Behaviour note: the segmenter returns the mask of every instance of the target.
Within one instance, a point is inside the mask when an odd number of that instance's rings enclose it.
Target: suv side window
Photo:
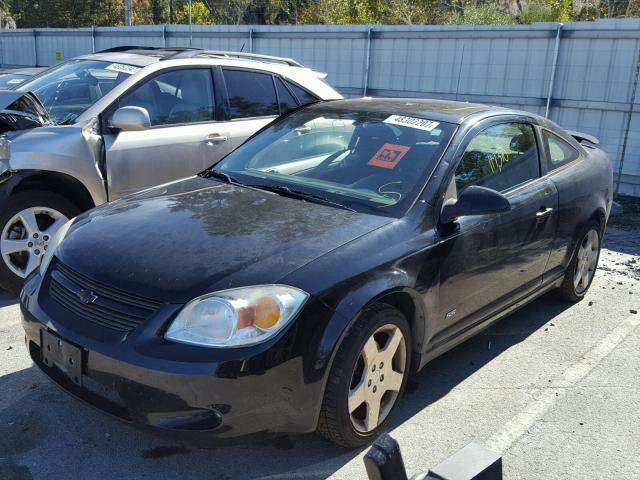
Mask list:
[[[455,172],[455,179],[458,192],[468,185],[479,185],[503,192],[515,187],[540,176],[539,155],[533,127],[527,124],[519,123],[506,123],[489,127],[481,132],[469,143]]]
[[[572,161],[579,157],[579,152],[567,142],[554,134],[546,130],[542,130],[542,134],[544,141],[545,147],[547,150],[547,156],[549,159],[549,170],[552,170]]]
[[[286,84],[291,90],[297,98],[300,105],[305,105],[310,103],[317,102],[319,99],[304,89],[291,82],[285,80]]]
[[[119,107],[130,106],[143,107],[148,111],[152,127],[215,121],[215,101],[211,69],[189,69],[173,70],[160,74],[145,82],[119,100]]]
[[[278,115],[279,109],[272,75],[264,73],[242,70],[223,69],[223,73],[229,99],[231,119],[254,117]]]
[[[292,109],[297,107],[298,103],[296,99],[292,94],[286,87],[283,82],[279,77],[274,77],[278,97],[278,101],[280,109],[280,114],[283,114]]]

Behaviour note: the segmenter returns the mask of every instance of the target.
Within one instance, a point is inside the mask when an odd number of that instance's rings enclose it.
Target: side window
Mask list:
[[[119,100],[119,107],[130,106],[136,106],[145,108],[149,114],[152,126],[165,126],[170,125],[209,122],[215,120],[215,104],[212,77],[210,69],[185,69],[181,70],[174,70],[158,75],[147,81]]]
[[[318,101],[319,99],[304,89],[300,87],[289,81],[285,81],[287,85],[295,95],[299,101],[300,105],[304,105]]]
[[[552,170],[572,161],[579,157],[579,152],[567,142],[554,134],[543,129],[543,138],[550,162],[549,165],[549,169]]]
[[[275,78],[278,101],[280,109],[281,114],[285,113],[290,110],[297,107],[298,105],[297,101],[291,93],[285,86],[282,80],[277,77],[273,77]]]
[[[231,119],[241,118],[279,115],[279,110],[272,75],[249,71],[224,69],[223,72],[228,95],[229,98]]]
[[[469,185],[479,185],[503,192],[540,176],[539,157],[534,131],[531,125],[516,123],[507,123],[490,127],[481,132],[469,143],[455,172],[456,187],[458,191]]]

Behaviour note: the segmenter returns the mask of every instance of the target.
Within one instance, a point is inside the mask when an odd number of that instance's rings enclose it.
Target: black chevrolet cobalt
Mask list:
[[[426,100],[358,99],[318,103],[298,109],[267,126],[215,166],[192,178],[163,185],[96,208],[66,224],[49,243],[41,267],[28,278],[20,298],[27,346],[34,362],[57,384],[83,401],[127,422],[195,441],[216,442],[278,434],[316,431],[340,445],[355,447],[371,441],[385,428],[399,402],[409,374],[525,303],[551,290],[573,302],[583,298],[592,281],[612,200],[611,164],[593,137],[564,131],[550,121],[528,113],[474,104]]]

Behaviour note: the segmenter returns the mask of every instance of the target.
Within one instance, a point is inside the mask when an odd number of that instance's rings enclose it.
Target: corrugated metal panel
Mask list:
[[[525,26],[372,26],[368,89],[369,95],[437,97],[509,106],[544,115],[552,70],[557,23],[542,23]],[[349,96],[363,94],[367,62],[368,26],[357,25],[347,26],[203,26],[169,25],[164,26],[108,27],[69,30],[53,29],[0,31],[0,64],[9,65],[52,65],[56,60],[56,52],[61,52],[63,59],[90,52],[120,45],[136,45],[178,47],[190,46],[218,50],[240,50],[291,57],[312,68],[327,72],[329,82]],[[605,20],[593,22],[577,22],[563,25],[550,117],[564,127],[588,132],[597,136],[618,169],[632,93],[634,71],[640,48],[640,20]],[[636,95],[636,109],[630,125],[620,191],[640,194],[640,90]]]

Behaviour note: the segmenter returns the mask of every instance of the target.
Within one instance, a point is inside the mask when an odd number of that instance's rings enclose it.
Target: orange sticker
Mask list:
[[[412,147],[389,144],[384,144],[373,157],[369,160],[368,165],[380,167],[388,169],[393,169]]]

